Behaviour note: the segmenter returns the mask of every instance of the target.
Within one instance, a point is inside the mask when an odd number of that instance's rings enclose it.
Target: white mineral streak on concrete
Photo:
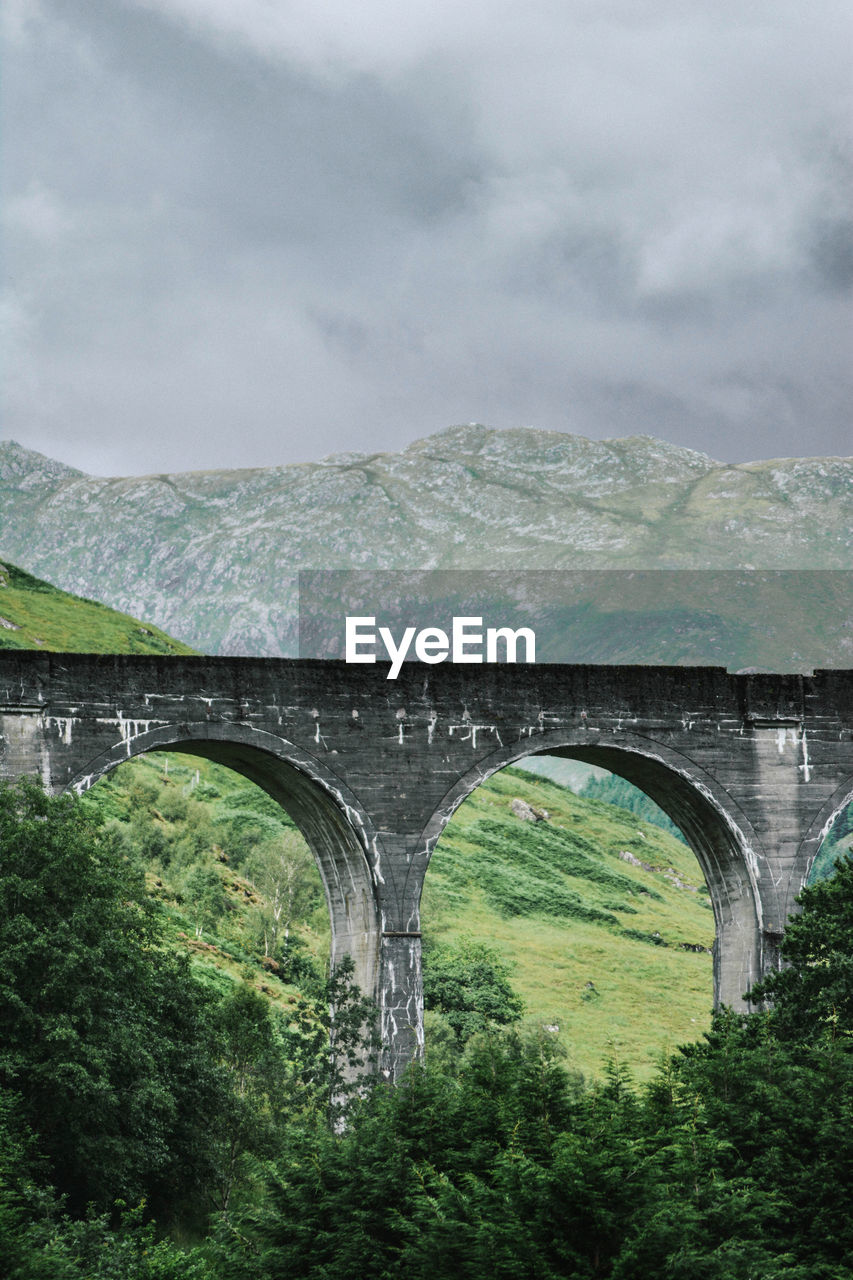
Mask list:
[[[363,887],[361,883],[357,880],[355,876],[351,859],[347,857],[345,860],[345,867],[348,877],[350,886],[354,894],[360,895]],[[337,884],[341,886],[341,880],[337,860],[334,865],[334,873]]]
[[[120,711],[117,717],[98,717],[95,723],[115,726],[119,729],[122,741],[126,748],[126,753],[129,758],[131,754],[131,746],[133,739],[150,730],[151,725],[156,722],[149,720],[141,720],[125,718]],[[163,724],[159,720],[157,724]]]
[[[470,741],[474,750],[477,745],[477,734],[484,732],[493,733],[496,737],[499,745],[503,745],[497,726],[493,724],[478,724],[469,719],[463,718],[463,723],[448,726],[448,736],[453,737],[455,732],[460,732],[459,742]]]
[[[432,711],[429,716],[427,726],[427,731],[428,745],[432,745],[434,737],[435,728],[437,723],[438,717],[436,712]]]
[[[818,847],[822,842],[830,831],[839,815],[849,804],[853,803],[853,791],[851,791],[839,804],[824,824],[820,832],[818,839]]]
[[[73,717],[46,717],[46,724],[55,726],[64,745],[72,745],[72,733]]]
[[[371,843],[371,848],[374,856],[373,869],[374,878],[381,884],[386,884],[381,872],[381,867],[380,852],[378,846],[378,836],[375,835]]]
[[[802,772],[804,781],[809,782],[811,777],[808,753],[807,738],[805,730],[803,730],[801,741],[802,749],[802,755],[803,763],[797,767]]]
[[[428,860],[430,860],[434,851],[436,845],[440,835],[433,835],[425,839],[424,846],[424,853]]]
[[[499,745],[503,745],[498,731],[497,726],[485,724],[482,725],[472,724],[471,728],[472,734],[472,748],[476,748],[477,744],[477,736],[478,732],[485,732],[494,733],[497,739]]]
[[[346,818],[349,824],[356,827],[363,832],[364,826],[362,818],[359,812],[347,803],[338,791],[333,791],[332,793],[344,810]]]
[[[363,820],[358,811],[350,806],[338,790],[330,786],[327,791],[336,800],[343,811],[349,826],[354,829],[354,833],[363,852],[365,850],[366,840]],[[345,865],[353,891],[358,894],[362,887],[355,877],[350,858],[345,858]],[[320,869],[324,880],[326,875]],[[335,872],[337,879],[337,866]]]
[[[396,989],[396,978],[394,964],[389,960],[386,965],[387,983],[385,986],[385,992],[389,1000],[393,999]],[[398,1025],[394,1013],[394,1007],[390,1003],[385,1006],[385,1011],[387,1018],[392,1030],[392,1037],[396,1038],[398,1031]]]
[[[315,728],[314,741],[317,745],[321,746],[326,750],[328,750],[328,745],[325,738],[321,733],[319,715],[312,712],[315,717]]]

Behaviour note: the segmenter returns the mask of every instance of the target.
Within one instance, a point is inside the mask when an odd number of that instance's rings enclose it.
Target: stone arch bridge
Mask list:
[[[752,984],[777,962],[779,939],[825,831],[853,794],[853,671],[825,670],[812,675],[730,674],[721,668],[517,665],[467,666],[405,664],[397,681],[386,680],[386,668],[315,660],[139,657],[9,652],[0,654],[0,776],[39,775],[52,791],[84,790],[120,762],[154,749],[185,751],[226,764],[257,783],[285,807],[310,844],[321,872],[331,915],[333,959],[351,953],[361,987],[380,1004],[386,1075],[395,1077],[422,1041],[420,896],[432,849],[454,809],[480,782],[505,765],[540,751],[569,756],[609,768],[642,788],[675,820],[697,855],[709,888],[716,921],[714,1000],[741,1007]]]

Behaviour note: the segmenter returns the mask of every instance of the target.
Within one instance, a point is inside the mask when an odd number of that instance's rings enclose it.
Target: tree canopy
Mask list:
[[[497,952],[477,945],[437,946],[426,957],[427,1002],[451,1026],[456,1048],[415,1065],[395,1089],[376,1076],[353,1078],[371,1051],[372,1008],[353,985],[351,963],[279,1012],[247,981],[216,991],[165,946],[161,910],[146,894],[143,872],[127,842],[70,798],[51,799],[33,782],[0,789],[0,1253],[9,1280],[417,1280],[600,1280],[659,1276],[674,1280],[849,1280],[853,1275],[853,1225],[848,1204],[853,1167],[853,859],[844,859],[833,878],[805,890],[781,946],[785,965],[752,992],[766,1006],[744,1015],[720,1009],[707,1036],[666,1058],[652,1083],[638,1090],[623,1064],[611,1061],[600,1080],[587,1082],[567,1069],[557,1040],[542,1026],[519,1028],[520,1002]],[[196,1243],[178,1246],[167,1232]]]

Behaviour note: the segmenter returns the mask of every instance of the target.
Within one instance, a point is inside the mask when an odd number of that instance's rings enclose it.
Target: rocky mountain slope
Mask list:
[[[0,554],[67,589],[149,619],[204,651],[271,655],[296,653],[295,576],[299,568],[704,569],[849,569],[853,563],[853,459],[783,459],[730,466],[646,436],[596,442],[572,435],[524,429],[503,431],[473,425],[447,429],[394,454],[340,454],[315,463],[269,468],[106,479],[88,476],[9,442],[0,444]],[[835,609],[833,596],[818,609]]]

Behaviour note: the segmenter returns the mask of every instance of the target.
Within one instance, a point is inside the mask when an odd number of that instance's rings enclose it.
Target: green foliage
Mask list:
[[[233,978],[240,977],[229,957],[237,957],[257,968],[257,981],[279,995],[278,982],[310,977],[328,951],[328,927],[320,875],[303,839],[281,807],[261,790],[224,766],[174,753],[154,753],[117,768],[84,796],[83,801],[107,819],[129,853],[144,864],[172,923],[175,945],[181,945],[179,933],[215,939],[208,951],[195,951],[198,961],[230,971]]]
[[[687,1280],[850,1280],[853,1243],[848,1189],[853,1179],[853,860],[847,859],[834,878],[805,891],[782,947],[787,966],[754,992],[772,1007],[745,1016],[721,1010],[707,1036],[666,1060],[651,1083],[638,1089],[624,1066],[611,1060],[602,1081],[587,1086],[567,1065],[557,1036],[541,1028],[520,1033],[512,1024],[521,1010],[500,951],[474,943],[427,947],[426,999],[456,1037],[455,1050],[414,1065],[396,1089],[370,1075],[375,1011],[354,986],[350,961],[285,1008],[246,982],[204,991],[188,967],[163,950],[164,916],[144,893],[143,875],[117,834],[121,819],[93,824],[85,806],[26,785],[0,791],[0,1246],[9,1280],[369,1280],[516,1280],[631,1280],[652,1275]],[[186,1249],[161,1236],[149,1215],[202,1234],[205,1205],[216,1210],[214,1237]],[[586,852],[559,838],[560,857]]]
[[[221,877],[212,867],[195,865],[184,881],[184,900],[188,904],[197,937],[201,936],[202,930],[213,926],[225,910],[225,896]]]
[[[373,1001],[361,992],[354,978],[354,963],[348,955],[336,965],[329,976],[313,993],[298,1000],[285,1033],[285,1042],[291,1064],[289,1088],[294,1101],[305,1111],[339,1123],[351,1100],[361,1095],[374,1079],[379,1053],[378,1011]]]
[[[188,1200],[207,1171],[207,1153],[195,1126],[210,1124],[221,1095],[208,1058],[204,1002],[183,961],[159,948],[161,933],[157,912],[145,893],[142,872],[124,858],[110,835],[68,797],[52,799],[28,780],[17,787],[0,787],[0,1085],[19,1094],[23,1115],[49,1161],[53,1183],[75,1209],[91,1203],[105,1209],[118,1194],[132,1201],[143,1195],[164,1211]]]
[[[273,838],[257,845],[249,852],[244,864],[246,871],[263,896],[256,914],[257,924],[265,956],[274,956],[289,965],[293,962],[289,954],[291,932],[297,920],[304,918],[316,904],[317,873],[313,859],[302,837],[295,831],[281,831]]]
[[[555,884],[553,872],[557,870],[570,877],[580,878],[631,894],[635,891],[633,883],[625,877],[608,871],[588,853],[589,843],[571,832],[550,828],[545,824],[519,823],[512,836],[513,847],[511,861],[506,856],[507,829],[504,823],[480,819],[467,830],[466,839],[478,847],[477,867],[487,871],[486,892],[488,900],[499,910],[507,914],[529,915],[537,913],[618,925],[618,919],[611,913],[586,905],[578,894]]]
[[[644,822],[652,823],[684,843],[684,837],[679,829],[662,809],[644,793],[626,779],[614,774],[609,774],[601,777],[593,775],[588,778],[579,794],[586,798],[597,800],[633,813]]]
[[[285,1017],[248,984],[232,986],[223,997],[194,978],[188,962],[163,949],[163,913],[145,893],[143,872],[125,853],[114,831],[71,797],[53,799],[27,780],[0,789],[0,1238],[17,1276],[200,1279],[210,1273],[201,1255],[155,1239],[148,1215],[198,1230],[211,1207],[224,1213],[257,1185],[259,1162],[274,1156],[294,1115],[337,1117],[373,1068],[375,1010],[355,986],[348,959]],[[117,1221],[116,1200],[147,1206]]]
[[[518,1275],[522,1258],[531,1275],[530,1262],[541,1250],[535,1237],[536,1222],[525,1221],[528,1204],[541,1191],[537,1156],[548,1162],[555,1130],[570,1122],[576,1107],[575,1086],[556,1063],[552,1042],[489,1037],[471,1042],[458,1077],[415,1066],[397,1089],[374,1089],[353,1113],[344,1132],[306,1131],[294,1133],[277,1171],[263,1221],[254,1228],[255,1252],[248,1257],[234,1235],[224,1248],[233,1265],[240,1254],[250,1263],[244,1274],[268,1277],[354,1277],[452,1275],[485,1277]]]
[[[246,1176],[251,1179],[251,1157],[270,1156],[276,1150],[276,1138],[287,1096],[287,1070],[280,1033],[272,1015],[269,1002],[246,984],[240,984],[227,994],[218,1005],[213,1018],[214,1037],[219,1060],[226,1070],[229,1085],[217,1126],[218,1155],[209,1193],[213,1207],[227,1212],[235,1191],[239,1191]]]
[[[819,880],[828,878],[834,874],[836,862],[853,849],[853,804],[848,804],[838,815],[830,830],[826,835],[819,849],[809,876],[809,882],[813,883]]]
[[[798,899],[802,912],[789,920],[781,947],[786,967],[769,975],[752,993],[755,1001],[768,1000],[773,1004],[771,1019],[777,1034],[801,1041],[837,1042],[853,1052],[853,858],[849,854],[837,861],[834,877],[817,882],[803,890]]]
[[[117,1223],[110,1214],[90,1215],[80,1221],[65,1215],[49,1196],[32,1193],[25,1210],[21,1205],[17,1221],[3,1230],[4,1280],[217,1280],[217,1274],[201,1248],[182,1249],[166,1239],[157,1239],[154,1224],[145,1221],[144,1206],[121,1212]]]
[[[518,1020],[523,1015],[523,1003],[511,986],[508,967],[494,950],[483,944],[468,940],[458,947],[434,942],[425,948],[423,966],[424,1008],[441,1013],[461,1044],[475,1033],[497,1025],[505,1025]]]
[[[449,1280],[528,1276],[543,1280],[629,1280],[649,1276],[738,1280],[752,1275],[773,1280],[850,1280],[853,1231],[847,1204],[853,1144],[850,1061],[835,1050],[811,1052],[805,1061],[774,1037],[766,1016],[722,1014],[705,1043],[671,1059],[650,1086],[638,1093],[621,1067],[612,1064],[603,1084],[587,1089],[565,1071],[551,1037],[522,1037],[513,1032],[475,1036],[454,1068],[415,1065],[396,1089],[377,1088],[362,1100],[342,1133],[301,1127],[290,1131],[264,1204],[234,1224],[221,1243],[220,1259],[229,1278],[330,1280],[331,1276]]]
[[[343,1132],[292,1130],[264,1205],[223,1239],[220,1257],[228,1276],[268,1280],[298,1274],[306,1280],[329,1280],[333,1276],[448,1280],[527,1276],[542,1280],[634,1280],[651,1275],[687,1280],[851,1280],[853,1225],[848,1204],[853,1165],[853,1044],[849,1035],[848,987],[853,869],[848,862],[832,883],[804,893],[802,915],[791,926],[785,953],[790,966],[764,985],[775,1001],[772,1011],[740,1015],[722,1009],[707,1036],[664,1062],[654,1080],[638,1092],[625,1069],[611,1061],[602,1083],[589,1088],[565,1071],[554,1037],[493,1031],[471,1037],[461,1056],[414,1066],[396,1090],[378,1088],[362,1100]]]
[[[492,776],[457,810],[437,844],[426,880],[421,915],[426,939],[458,944],[463,936],[487,943],[512,967],[513,982],[531,1017],[541,1024],[556,1025],[576,1068],[595,1073],[610,1046],[631,1059],[641,1077],[650,1077],[661,1054],[710,1025],[713,918],[699,868],[691,851],[680,841],[625,810],[583,798],[545,778],[512,767]],[[511,805],[519,797],[550,816],[542,822],[522,822]],[[428,1042],[446,1026],[438,1013],[429,1019]]]
[[[676,1086],[683,1099],[692,1100],[695,1119],[691,1126],[679,1125],[672,1136],[684,1175],[683,1193],[691,1190],[700,1227],[694,1249],[716,1259],[719,1268],[729,1252],[733,1233],[743,1255],[760,1246],[767,1255],[768,1274],[847,1277],[853,1253],[853,1230],[848,1211],[846,1190],[853,1170],[853,1057],[830,1044],[810,1045],[778,1035],[774,1016],[760,1013],[739,1017],[723,1010],[704,1044],[690,1047],[677,1067]],[[729,1270],[708,1269],[710,1275],[737,1276],[737,1268],[729,1262]],[[737,1217],[737,1202],[743,1205],[743,1217]]]
[[[0,627],[0,648],[29,650],[37,648],[65,652],[151,654],[176,655],[196,653],[194,649],[169,637],[158,628],[111,609],[97,602],[66,593],[12,565],[0,563],[0,614],[6,623]]]

